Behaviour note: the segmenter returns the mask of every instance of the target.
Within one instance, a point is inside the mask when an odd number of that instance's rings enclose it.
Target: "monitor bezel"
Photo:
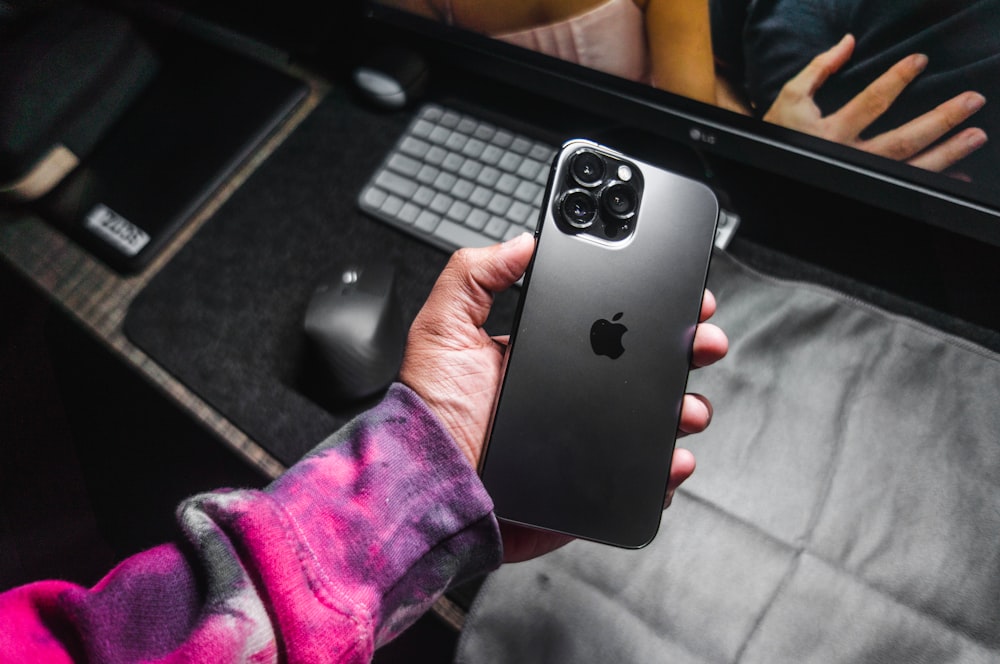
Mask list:
[[[443,56],[451,65],[555,101],[587,97],[586,111],[607,117],[706,154],[718,156],[987,243],[1000,247],[1000,193],[910,166],[648,86],[545,55],[372,1],[363,1],[363,13],[368,20],[403,31],[429,53]]]

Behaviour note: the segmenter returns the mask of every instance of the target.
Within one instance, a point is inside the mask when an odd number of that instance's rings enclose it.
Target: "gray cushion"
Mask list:
[[[469,614],[456,658],[468,664],[494,662],[824,662],[1000,662],[1000,357],[990,351],[819,287],[774,279],[748,269],[726,254],[716,254],[709,283],[721,303],[717,319],[731,337],[732,353],[714,368],[692,373],[689,388],[712,397],[716,416],[708,432],[680,441],[695,452],[699,467],[677,496],[652,546],[634,553],[579,541],[533,562],[503,567],[487,580]]]

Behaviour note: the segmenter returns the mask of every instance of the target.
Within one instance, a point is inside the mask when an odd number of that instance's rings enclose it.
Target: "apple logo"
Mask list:
[[[622,344],[622,337],[629,330],[626,326],[620,323],[608,321],[607,319],[599,319],[593,323],[590,333],[590,339],[593,350],[597,355],[603,355],[615,360],[622,355],[625,350]],[[620,320],[624,312],[619,312],[611,320],[616,321]]]

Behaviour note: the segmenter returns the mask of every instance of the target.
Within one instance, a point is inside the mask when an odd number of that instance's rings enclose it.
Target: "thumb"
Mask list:
[[[534,240],[530,234],[524,233],[506,242],[482,248],[468,248],[457,251],[451,258],[441,274],[427,302],[428,307],[454,311],[457,306],[465,318],[477,326],[481,326],[486,321],[493,301],[493,293],[505,290],[511,286],[522,276],[530,262],[534,249]]]
[[[533,238],[529,233],[523,233],[503,243],[479,249],[469,249],[468,252],[472,258],[472,268],[470,276],[478,285],[492,292],[497,292],[505,290],[514,284],[524,273],[531,259],[535,245]]]

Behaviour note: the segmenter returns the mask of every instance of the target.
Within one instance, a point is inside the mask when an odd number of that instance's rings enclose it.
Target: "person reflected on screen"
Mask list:
[[[670,92],[708,103],[715,103],[715,85],[707,0],[402,0],[380,0],[385,3],[453,25],[492,36],[500,40],[630,80],[648,83]]]
[[[718,76],[720,105],[779,125],[928,170],[967,180],[995,179],[996,150],[984,150],[997,119],[995,112],[980,113],[1000,79],[1000,4],[996,0],[953,2],[938,0],[909,0],[899,3],[874,3],[864,0],[839,0],[822,7],[786,1],[756,4],[741,0],[711,0],[713,45]]]
[[[263,490],[222,490],[191,497],[176,512],[184,538],[129,557],[91,589],[58,580],[36,582],[0,593],[0,662],[129,661],[260,662],[370,662],[375,650],[412,624],[449,587],[500,565],[536,557],[567,543],[567,538],[497,524],[490,499],[475,472],[502,369],[505,341],[490,337],[483,329],[495,293],[508,288],[523,274],[533,254],[534,240],[526,234],[498,246],[458,251],[450,260],[412,326],[400,378],[380,404],[348,424]],[[705,321],[715,312],[715,298],[706,290],[693,348],[693,367],[708,366],[725,355],[729,343],[721,329]],[[708,426],[713,409],[705,397],[688,393],[684,400],[679,434],[700,432]],[[692,453],[676,449],[668,485],[668,497],[695,470]]]

